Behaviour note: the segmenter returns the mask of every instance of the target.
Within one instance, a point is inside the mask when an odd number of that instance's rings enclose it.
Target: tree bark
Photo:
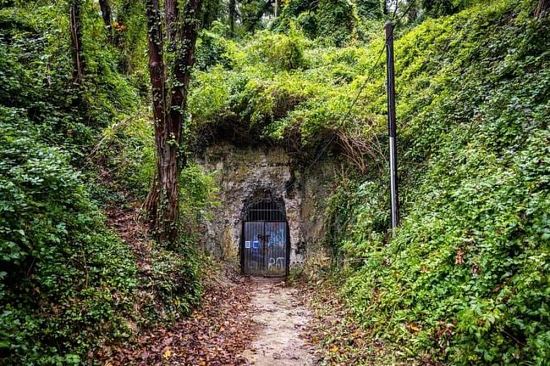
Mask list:
[[[236,11],[236,0],[229,0],[229,7],[228,11],[229,15],[229,20],[230,30],[231,36],[234,36],[235,31]]]
[[[71,49],[73,61],[73,73],[72,77],[75,84],[79,85],[83,84],[85,64],[82,45],[82,30],[81,9],[82,5],[81,0],[71,0],[69,9],[70,21]]]
[[[537,18],[541,18],[547,14],[550,9],[550,0],[539,0],[537,7],[535,11],[535,15]]]
[[[184,18],[180,28],[178,25],[178,4],[176,0],[169,0],[165,2],[166,37],[168,41],[168,52],[173,53],[174,59],[171,75],[173,82],[169,92],[167,91],[166,68],[162,52],[163,48],[163,37],[158,0],[146,0],[149,35],[149,65],[153,95],[153,107],[155,123],[155,134],[157,158],[157,163],[155,179],[147,199],[146,206],[152,231],[159,242],[171,244],[175,243],[178,237],[179,195],[179,188],[178,181],[181,169],[185,162],[182,150],[182,136],[184,115],[187,103],[187,95],[192,66],[194,62],[194,51],[199,28],[199,15],[201,0],[187,0],[183,14]],[[169,94],[170,100],[166,101]]]
[[[107,32],[108,38],[111,43],[113,42],[113,37],[112,16],[112,12],[109,0],[99,0],[100,7],[104,24]]]
[[[167,38],[170,45],[170,50],[173,51],[175,47],[178,25],[177,23],[179,15],[178,3],[177,0],[165,0],[165,19],[167,30]]]
[[[176,135],[176,140],[180,146],[182,142],[182,135],[183,119],[187,104],[188,88],[191,76],[191,69],[194,63],[195,46],[197,40],[200,23],[200,12],[201,0],[188,0],[185,6],[183,23],[181,29],[181,35],[178,36],[180,43],[176,45],[176,55],[173,72],[176,81],[172,88],[170,106],[170,121],[174,124]],[[181,166],[185,165],[184,155],[182,153],[179,158],[182,163]]]
[[[156,164],[157,168],[154,180],[150,191],[146,200],[145,207],[147,211],[151,231],[155,232],[158,224],[157,220],[160,207],[161,191],[159,183],[160,149],[161,144],[159,138],[163,133],[165,122],[165,107],[166,103],[165,86],[165,67],[162,54],[163,50],[163,41],[161,25],[161,20],[158,0],[146,0],[146,12],[148,31],[148,41],[149,69],[152,92],[153,115],[155,130],[155,139],[157,150]]]

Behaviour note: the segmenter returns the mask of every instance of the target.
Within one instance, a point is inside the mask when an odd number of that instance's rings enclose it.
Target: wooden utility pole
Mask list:
[[[385,26],[387,61],[387,96],[388,118],[389,143],[390,153],[390,181],[391,203],[391,222],[392,232],[399,224],[399,204],[398,185],[397,162],[397,138],[395,100],[395,84],[394,61],[393,33],[394,27],[391,22],[387,22]]]

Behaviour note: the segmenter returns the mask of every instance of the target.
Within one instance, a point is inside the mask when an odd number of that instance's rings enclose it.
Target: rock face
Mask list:
[[[328,194],[329,183],[334,175],[334,168],[332,164],[326,163],[317,166],[308,174],[300,174],[291,170],[290,159],[282,148],[274,147],[267,149],[251,148],[241,149],[229,144],[209,146],[202,157],[195,161],[209,171],[214,171],[219,187],[219,198],[221,205],[214,209],[212,219],[208,222],[204,240],[205,248],[216,257],[236,263],[240,263],[240,251],[243,222],[246,214],[246,206],[250,203],[266,197],[283,202],[290,236],[290,268],[302,265],[307,251],[322,239],[324,235],[323,215],[325,198]]]

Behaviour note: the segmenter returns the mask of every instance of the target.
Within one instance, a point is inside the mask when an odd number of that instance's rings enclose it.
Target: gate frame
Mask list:
[[[243,208],[243,213],[241,223],[241,233],[239,243],[240,271],[242,275],[252,276],[253,275],[246,274],[244,268],[245,268],[244,264],[245,258],[244,254],[245,236],[245,227],[246,219],[248,212],[250,206],[264,202],[269,203],[275,203],[279,200],[270,195],[261,199],[252,200]],[[291,247],[290,226],[288,221],[283,198],[279,199],[282,204],[282,211],[284,215],[284,222],[286,226],[286,257],[285,276],[256,276],[254,277],[275,278],[288,278],[290,267],[290,255]],[[267,221],[261,220],[264,224],[267,222],[275,222],[273,221]]]

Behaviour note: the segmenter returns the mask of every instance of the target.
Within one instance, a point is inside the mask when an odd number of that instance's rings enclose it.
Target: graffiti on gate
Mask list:
[[[281,276],[285,275],[287,268],[287,247],[288,243],[286,222],[271,222],[255,221],[253,222],[245,222],[244,227],[244,235],[242,247],[242,259],[245,273],[255,275]]]
[[[286,234],[284,230],[274,230],[270,232],[269,239],[269,244],[267,245],[274,246],[279,246],[284,245],[285,241],[286,241],[285,234]]]
[[[285,269],[285,258],[283,257],[279,257],[277,258],[269,258],[268,269],[268,271],[274,270],[280,270]]]

